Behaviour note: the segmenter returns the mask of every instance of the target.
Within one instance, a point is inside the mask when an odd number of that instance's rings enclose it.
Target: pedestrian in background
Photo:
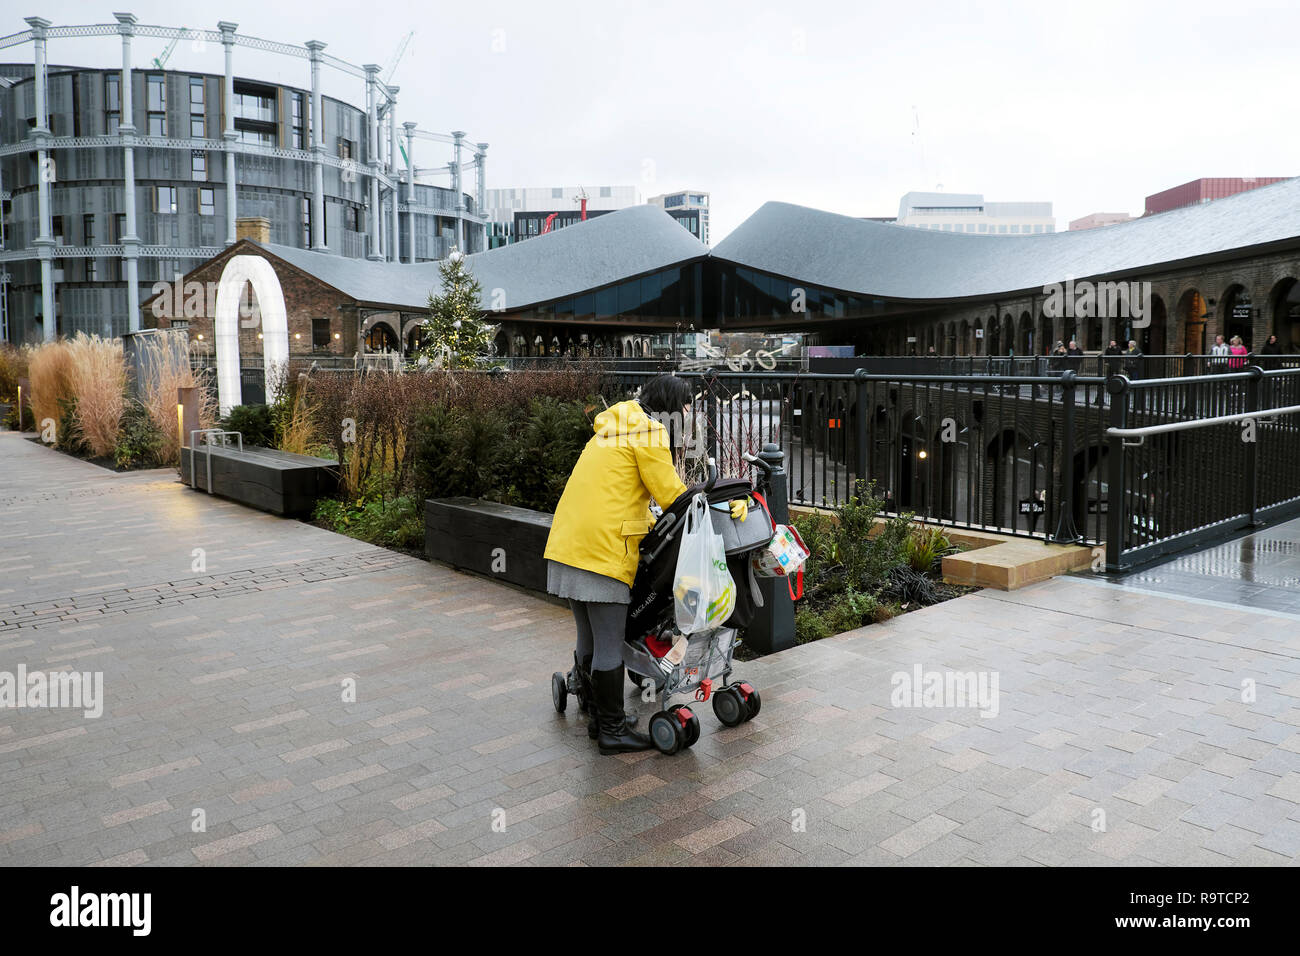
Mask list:
[[[1236,371],[1243,369],[1246,364],[1248,352],[1241,337],[1233,335],[1229,348],[1232,358],[1229,359],[1229,366],[1231,370]]]

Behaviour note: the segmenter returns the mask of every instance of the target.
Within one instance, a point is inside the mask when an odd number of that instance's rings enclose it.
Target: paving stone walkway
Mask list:
[[[459,864],[588,865],[613,864],[1295,864],[1300,850],[1300,639],[1295,618],[1120,589],[1090,580],[1059,579],[1009,594],[987,591],[738,667],[763,693],[762,714],[729,731],[703,706],[701,740],[686,754],[598,757],[576,713],[554,714],[548,678],[569,659],[573,632],[567,610],[519,591],[190,491],[166,471],[117,475],[0,432],[0,671],[102,671],[105,713],[96,720],[70,709],[0,709],[0,864]],[[893,707],[894,682],[917,669],[997,677],[997,715],[969,707]]]

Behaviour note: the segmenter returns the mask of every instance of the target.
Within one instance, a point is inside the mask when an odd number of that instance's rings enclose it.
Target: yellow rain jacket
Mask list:
[[[593,436],[586,445],[568,480],[556,509],[544,558],[619,580],[632,586],[639,558],[639,543],[655,522],[648,508],[651,495],[665,509],[686,489],[673,467],[668,432],[664,425],[647,415],[636,401],[624,401],[596,415]]]

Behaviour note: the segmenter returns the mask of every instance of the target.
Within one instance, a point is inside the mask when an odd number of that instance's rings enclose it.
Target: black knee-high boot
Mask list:
[[[598,735],[597,740],[600,753],[604,755],[648,750],[654,746],[648,736],[635,731],[625,714],[623,706],[624,680],[624,669],[621,664],[614,669],[602,671],[596,670],[591,673],[597,710]]]
[[[592,655],[585,655],[579,663],[575,653],[575,665],[578,671],[580,686],[584,688],[584,700],[580,708],[589,715],[588,732],[589,739],[596,740],[599,735],[599,729],[595,693],[592,683],[592,674],[591,669]],[[625,718],[629,727],[635,726],[638,721],[638,717],[629,715]]]

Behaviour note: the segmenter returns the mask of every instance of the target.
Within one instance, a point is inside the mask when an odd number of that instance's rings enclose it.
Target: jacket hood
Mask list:
[[[626,435],[649,433],[659,430],[666,431],[663,425],[646,413],[636,401],[629,400],[616,404],[596,415],[593,424],[593,429],[596,436],[605,438]]]

